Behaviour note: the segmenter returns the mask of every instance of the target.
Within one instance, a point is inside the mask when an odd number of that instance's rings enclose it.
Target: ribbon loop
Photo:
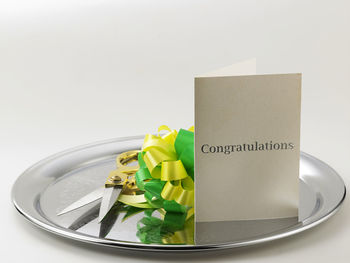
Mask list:
[[[161,171],[161,180],[164,181],[171,181],[180,180],[185,178],[189,176],[188,175],[181,160],[178,160],[174,161],[166,161],[162,162]]]

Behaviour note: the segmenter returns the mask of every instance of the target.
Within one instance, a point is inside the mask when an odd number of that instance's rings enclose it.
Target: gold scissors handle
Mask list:
[[[132,150],[130,151],[124,152],[118,155],[117,159],[116,160],[117,165],[117,169],[113,171],[111,171],[105,183],[105,187],[112,187],[119,186],[124,187],[124,185],[129,185],[130,188],[136,187],[134,175],[138,171],[139,167],[139,164],[131,166],[127,165],[138,160],[138,156],[139,150]]]

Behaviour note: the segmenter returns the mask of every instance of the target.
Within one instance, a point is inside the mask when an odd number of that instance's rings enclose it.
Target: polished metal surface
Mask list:
[[[106,178],[111,170],[115,169],[115,157],[119,154],[126,151],[140,148],[143,142],[143,136],[132,137],[116,139],[90,144],[65,151],[44,159],[27,170],[18,178],[12,190],[13,203],[19,212],[32,223],[50,232],[69,238],[99,245],[104,245],[127,249],[177,251],[203,250],[229,248],[253,245],[289,236],[310,228],[324,221],[336,212],[345,198],[345,186],[343,180],[333,169],[323,162],[305,153],[301,153],[300,160],[300,197],[299,220],[294,219],[235,222],[228,222],[215,229],[214,234],[209,238],[201,238],[196,245],[156,244],[142,244],[136,235],[137,229],[136,224],[144,215],[140,213],[123,221],[122,216],[117,213],[108,213],[100,225],[98,221],[99,200],[90,204],[60,216],[56,215],[70,204],[99,187],[104,185]],[[212,225],[198,225],[206,236],[213,229]]]
[[[58,216],[72,211],[80,208],[97,200],[102,198],[104,194],[105,190],[105,188],[104,187],[100,187],[98,188],[90,193],[89,193],[76,201],[65,208],[57,214]]]
[[[104,189],[103,198],[101,204],[99,215],[99,220],[97,221],[101,222],[108,212],[113,206],[117,200],[122,190],[122,188],[110,187]]]

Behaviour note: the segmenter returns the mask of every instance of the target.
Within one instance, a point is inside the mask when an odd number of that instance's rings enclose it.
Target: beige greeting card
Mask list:
[[[301,74],[285,74],[253,75],[255,71],[255,61],[251,60],[195,79],[195,212],[196,222],[208,222],[289,218],[298,217],[299,185],[300,125],[301,84]],[[237,72],[243,76],[233,76]]]

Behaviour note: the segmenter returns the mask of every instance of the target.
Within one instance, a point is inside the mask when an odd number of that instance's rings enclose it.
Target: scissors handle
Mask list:
[[[118,156],[116,160],[117,165],[117,169],[113,171],[111,171],[105,183],[105,187],[114,187],[118,186],[123,187],[129,183],[132,188],[135,184],[135,180],[134,176],[136,172],[137,172],[139,168],[139,164],[131,166],[127,165],[138,160],[138,156],[139,150],[133,150],[125,152],[124,152],[118,155]]]

